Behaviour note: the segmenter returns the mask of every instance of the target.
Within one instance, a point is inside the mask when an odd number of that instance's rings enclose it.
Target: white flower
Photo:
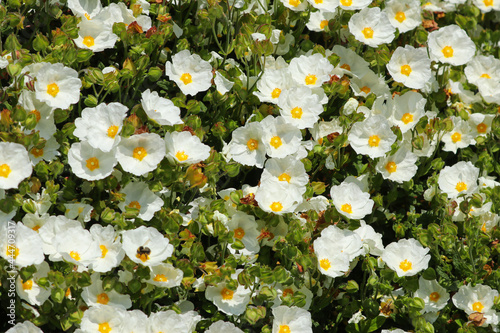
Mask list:
[[[20,182],[31,175],[33,168],[26,149],[23,145],[17,143],[7,142],[0,142],[0,189],[8,189],[17,188]]]
[[[447,132],[442,136],[442,140],[445,144],[443,148],[444,151],[450,151],[456,153],[458,148],[465,148],[476,143],[474,137],[474,133],[470,126],[468,122],[459,117],[452,116],[451,118],[453,122],[454,127],[451,132]]]
[[[409,45],[405,45],[405,47],[398,47],[393,53],[390,61],[387,65],[387,69],[394,80],[401,83],[410,88],[417,89],[422,89],[431,78],[432,74],[431,69],[431,62],[427,54],[427,50],[424,48],[415,48]]]
[[[36,93],[32,91],[23,90],[19,98],[19,104],[29,113],[35,115],[37,123],[34,130],[39,132],[39,136],[47,140],[51,139],[57,130],[54,121],[54,109],[43,102],[39,101],[36,97]],[[24,133],[28,134],[32,131],[26,129]]]
[[[49,162],[53,161],[56,157],[61,155],[58,150],[60,146],[55,137],[51,137],[42,145],[38,144],[34,146],[29,149],[29,157],[33,165],[34,166],[42,160]]]
[[[409,31],[414,29],[422,23],[420,1],[416,0],[391,0],[386,2],[386,6],[383,10],[386,12],[390,22],[396,28],[402,33]]]
[[[367,70],[363,76],[359,77],[353,77],[350,82],[350,85],[355,95],[365,97],[372,93],[378,96],[384,96],[389,95],[390,91],[388,86],[385,81],[385,77],[381,75],[377,74],[370,70]],[[360,112],[360,110],[357,111]]]
[[[365,252],[375,256],[379,256],[383,253],[384,247],[382,241],[382,234],[378,233],[369,225],[367,225],[365,221],[361,220],[360,223],[360,227],[354,231],[361,239]]]
[[[388,117],[391,124],[399,127],[402,133],[405,133],[414,128],[419,121],[425,114],[425,109],[426,99],[419,93],[413,91],[409,91],[402,95],[396,95],[393,99],[388,102],[388,110],[392,109],[391,115]]]
[[[151,271],[151,278],[145,282],[147,282],[158,287],[165,288],[172,288],[178,286],[180,286],[183,278],[183,271],[174,267],[172,264],[167,263],[165,264],[160,264],[150,267]]]
[[[120,192],[126,195],[125,201],[119,203],[118,206],[124,213],[126,211],[126,207],[135,208],[139,210],[137,217],[145,221],[148,221],[152,219],[155,213],[161,209],[164,203],[162,199],[149,189],[147,183],[143,182],[131,182],[124,187]]]
[[[332,186],[330,193],[332,198],[332,201],[338,212],[348,218],[355,219],[360,219],[371,213],[373,208],[374,202],[370,197],[369,193],[365,192],[355,183],[350,183],[344,182],[337,186]]]
[[[102,103],[94,108],[86,108],[82,111],[81,116],[75,120],[75,129],[73,134],[81,140],[86,141],[94,148],[100,149],[105,152],[109,152],[120,142],[121,138],[120,133],[123,125],[123,121],[126,117],[128,108],[120,103],[115,102],[107,104]]]
[[[473,4],[478,7],[481,11],[482,13],[486,13],[492,11],[490,10],[499,11],[500,9],[500,2],[497,0],[472,0]]]
[[[386,246],[386,247],[382,254],[381,258],[387,265],[390,269],[394,270],[399,277],[408,276],[412,276],[423,270],[427,269],[429,260],[430,260],[429,249],[422,247],[418,241],[414,239],[402,239],[397,242],[393,242]]]
[[[78,177],[90,181],[103,179],[112,174],[114,166],[118,163],[115,157],[115,148],[108,152],[104,152],[100,149],[94,148],[86,141],[72,144],[68,152],[68,163],[71,167],[73,173]]]
[[[148,30],[152,25],[150,16],[144,15],[140,15],[135,17],[132,10],[127,8],[126,4],[122,2],[117,3],[112,3],[107,6],[100,11],[98,15],[94,17],[104,22],[108,25],[112,27],[114,23],[123,23],[127,26],[135,21],[144,31]]]
[[[309,177],[302,162],[294,156],[290,156],[281,159],[277,158],[271,158],[267,160],[260,180],[261,184],[265,184],[273,182],[282,184],[289,188],[289,191],[298,191],[300,195],[304,194],[306,190],[306,186],[309,180]]]
[[[438,30],[431,32],[428,37],[428,46],[430,53],[431,60],[438,61],[444,63],[448,63],[455,66],[463,65],[470,61],[476,52],[476,48],[474,43],[463,29],[456,25],[448,25]]]
[[[151,92],[150,89],[148,89],[142,93],[141,104],[148,117],[156,122],[160,125],[165,125],[172,126],[178,124],[182,124],[183,122],[180,117],[180,109],[176,106],[175,106],[171,100],[161,97],[160,97],[156,91]]]
[[[35,84],[36,98],[45,103],[51,107],[56,108],[67,109],[70,105],[78,102],[80,98],[80,90],[82,85],[81,81],[78,77],[78,73],[74,69],[67,67],[60,63],[53,64],[47,63],[43,65],[36,74],[36,80]]]
[[[280,158],[296,153],[300,146],[300,143],[302,139],[302,134],[298,128],[286,122],[284,118],[280,116],[276,117],[276,118],[270,115],[263,119],[261,123],[263,130],[263,135],[262,139],[265,145],[267,154],[271,157]]]
[[[83,300],[88,306],[107,305],[111,306],[114,308],[129,309],[132,305],[130,295],[124,295],[120,294],[114,290],[106,291],[102,287],[103,281],[102,281],[99,273],[94,273],[91,277],[91,285],[83,288],[81,296]]]
[[[470,162],[461,161],[452,166],[445,166],[440,172],[438,179],[439,188],[448,195],[448,198],[453,199],[457,198],[459,195],[464,194],[468,195],[474,193],[478,189],[477,181],[480,169],[476,167]]]
[[[81,320],[80,327],[82,332],[89,333],[118,332],[122,332],[124,321],[127,316],[127,312],[122,309],[107,305],[101,305],[97,306],[92,306],[85,311]]]
[[[311,12],[309,19],[309,21],[306,25],[309,30],[319,32],[324,31],[325,29],[328,25],[329,21],[335,18],[336,14],[335,9],[334,12],[320,11],[315,12]],[[308,0],[312,2],[316,0]],[[327,3],[326,0],[325,3]],[[332,0],[335,1],[337,0]]]
[[[332,49],[332,53],[333,53],[340,57],[340,61],[336,69],[342,69],[344,73],[356,76],[357,77],[362,77],[371,70],[369,68],[369,63],[365,61],[362,57],[352,50],[348,48],[344,47],[340,45],[335,45]]]
[[[206,333],[222,333],[220,332],[229,333],[244,333],[241,329],[237,328],[234,324],[229,322],[225,322],[221,320],[217,321],[212,324],[210,326],[205,332]]]
[[[348,24],[349,30],[357,40],[372,47],[376,47],[379,45],[386,43],[391,43],[395,36],[395,29],[391,24],[386,13],[381,11],[379,7],[373,7],[371,8],[365,8],[351,17]]]
[[[101,250],[97,241],[93,239],[93,238],[89,231],[81,227],[78,222],[78,226],[67,228],[61,232],[55,235],[54,244],[60,256],[66,261],[79,266],[80,271],[92,263],[99,257],[101,256]],[[41,231],[47,224],[39,230]]]
[[[480,80],[482,79],[489,80],[491,79],[499,81],[500,77],[500,60],[491,55],[489,56],[479,55],[474,57],[473,57],[471,61],[467,63],[467,65],[464,70],[466,76],[468,81],[473,84],[477,85]]]
[[[260,231],[258,230],[257,223],[254,216],[238,211],[237,211],[226,224],[227,229],[234,232],[234,238],[240,240],[244,245],[246,250],[255,254],[259,252],[260,248],[259,242],[257,238],[260,234]]]
[[[339,3],[340,7],[345,10],[357,10],[366,8],[371,2],[370,0],[340,0]]]
[[[435,280],[426,280],[421,276],[419,279],[419,289],[415,292],[414,297],[418,297],[424,300],[425,306],[422,313],[432,312],[436,312],[444,308],[447,304],[450,296],[446,289],[439,285],[439,283]]]
[[[244,165],[252,166],[256,166],[259,168],[263,168],[265,159],[266,151],[265,145],[262,140],[263,130],[262,125],[258,122],[247,123],[243,127],[239,127],[232,132],[232,139],[228,145],[227,149],[230,155],[233,160]]]
[[[406,181],[410,181],[416,173],[418,168],[416,164],[418,157],[410,151],[402,147],[393,155],[387,156],[379,160],[376,166],[376,170],[381,173],[384,179],[389,179],[396,182],[401,183]]]
[[[212,71],[212,67],[209,62],[203,60],[199,55],[195,54],[191,55],[190,50],[184,50],[179,52],[172,57],[172,62],[168,61],[165,65],[165,71],[167,76],[176,83],[185,95],[195,95],[199,92],[208,90],[212,85],[211,81],[213,77]]]
[[[83,21],[83,19],[90,20],[96,16],[102,9],[102,6],[100,0],[68,0],[67,5],[71,10],[75,16],[81,17]]]
[[[294,306],[290,307],[286,306],[280,306],[273,309],[272,313],[274,317],[273,324],[272,333],[296,332],[301,333],[312,333],[312,322],[311,315],[308,311],[298,307]]]
[[[298,205],[304,200],[298,191],[288,191],[290,186],[280,183],[273,183],[267,184],[262,184],[255,195],[255,199],[258,203],[261,209],[267,212],[279,215],[286,213],[293,212]]]
[[[222,95],[223,95],[230,91],[234,84],[235,83],[225,78],[218,70],[215,74],[214,82],[216,86],[217,92]]]
[[[205,291],[205,295],[206,299],[212,301],[217,306],[218,310],[228,315],[240,315],[244,313],[250,301],[251,289],[247,289],[242,285],[237,286],[236,290],[230,290],[224,281],[216,286],[208,286]],[[231,277],[236,279],[238,274],[243,270],[237,270],[237,272]]]
[[[293,58],[290,62],[288,69],[292,77],[297,84],[307,86],[311,88],[317,87],[321,87],[323,83],[328,81],[330,79],[329,75],[333,68],[329,61],[320,52],[309,56],[303,55],[302,56]]]
[[[89,49],[95,52],[100,52],[106,49],[113,48],[115,44],[118,39],[118,36],[112,32],[112,27],[97,19],[91,20],[82,20],[78,25],[78,37],[74,41],[76,45],[80,48]]]
[[[291,75],[286,66],[285,68],[266,68],[264,72],[260,79],[256,85],[257,89],[254,93],[259,99],[262,102],[277,104],[280,96],[283,91],[292,87],[295,86],[295,83],[291,77]]]
[[[138,176],[144,175],[155,169],[165,156],[165,143],[159,135],[155,133],[143,133],[130,136],[129,138],[123,139],[117,147],[116,158],[124,170]]]
[[[493,114],[472,113],[469,117],[469,123],[472,128],[473,128],[473,132],[478,136],[487,136],[487,134],[491,132],[491,128],[493,120],[494,120],[495,116],[494,114]]]
[[[44,261],[44,257],[42,247],[42,240],[38,233],[20,222],[6,221],[2,221],[0,224],[0,256],[8,261],[13,260],[14,265],[18,267],[23,267],[40,264]],[[14,225],[14,229],[10,227]]]
[[[210,155],[210,147],[202,143],[200,139],[196,136],[187,131],[180,132],[168,132],[165,134],[166,152],[167,157],[172,163],[193,164],[206,160]]]
[[[76,203],[65,203],[64,205],[66,209],[65,212],[65,216],[69,219],[76,219],[82,222],[89,222],[91,218],[91,214],[94,208],[92,205],[83,203],[84,202],[80,202]]]
[[[26,321],[17,323],[5,332],[7,333],[43,333],[43,331],[31,322],[27,320]]]
[[[122,240],[123,248],[130,259],[136,263],[151,267],[159,264],[172,255],[174,250],[173,245],[169,243],[169,240],[160,233],[156,228],[141,226],[141,227],[131,230],[124,231],[122,235]]]
[[[396,136],[392,131],[386,118],[379,115],[375,115],[361,122],[356,122],[352,127],[348,137],[349,142],[357,154],[365,154],[372,158],[381,157],[391,149],[391,145],[396,141]]]
[[[308,128],[312,128],[319,119],[319,116],[324,110],[320,97],[316,94],[307,86],[301,86],[289,89],[281,93],[278,101],[278,105],[280,108],[280,113],[285,119],[289,123],[300,129]]]
[[[497,325],[499,320],[499,313],[493,309],[494,303],[494,298],[499,296],[498,291],[486,285],[478,284],[473,287],[470,285],[464,285],[460,286],[459,290],[452,298],[453,304],[458,308],[464,311],[469,315],[473,313],[482,313],[486,320],[482,326]]]
[[[307,0],[280,0],[283,4],[286,7],[292,10],[293,11],[304,11],[307,7]]]
[[[89,231],[93,238],[98,244],[101,251],[101,256],[96,258],[91,264],[90,267],[96,272],[107,272],[119,265],[124,257],[125,253],[120,242],[120,237],[116,233],[114,229],[110,224],[105,227],[98,224],[93,224]]]

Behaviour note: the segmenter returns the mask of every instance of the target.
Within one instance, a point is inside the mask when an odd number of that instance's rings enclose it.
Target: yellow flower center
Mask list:
[[[254,139],[250,139],[247,141],[247,145],[248,149],[252,151],[258,149],[258,141]]]
[[[388,162],[385,166],[385,168],[389,173],[393,174],[392,173],[396,172],[397,168],[397,164],[396,163],[391,161],[392,162]]]
[[[481,312],[483,310],[484,306],[481,302],[478,301],[478,302],[473,303],[472,307],[473,311],[477,312]]]
[[[455,188],[456,188],[457,191],[460,192],[467,190],[467,184],[463,182],[458,182]]]
[[[233,291],[229,289],[224,287],[220,292],[223,300],[229,300],[233,299],[234,291]]]
[[[481,228],[481,232],[482,231],[486,233],[487,231],[486,227],[486,223],[483,223]]]
[[[178,160],[182,162],[187,160],[189,156],[183,151],[178,151],[175,156]]]
[[[128,206],[128,207],[133,208],[139,209],[140,211],[141,207],[141,206],[139,202],[137,201],[131,201]]]
[[[245,232],[243,228],[240,227],[234,230],[234,237],[241,240],[245,235]]]
[[[79,253],[75,251],[71,251],[70,253],[70,257],[76,261],[79,261],[81,259]]]
[[[147,153],[144,147],[136,147],[133,151],[133,157],[138,160],[141,161],[147,156]]]
[[[278,212],[282,210],[283,208],[282,204],[279,202],[274,202],[270,205],[270,209],[274,212]]]
[[[327,25],[328,26],[329,21],[327,20],[322,20],[320,23],[320,27],[323,31]]]
[[[276,88],[272,91],[271,96],[274,100],[275,99],[279,97],[281,93],[281,89],[277,88]]]
[[[33,279],[32,281],[31,279],[27,281],[22,284],[23,291],[24,290],[31,290],[33,286]]]
[[[494,2],[493,0],[483,0],[484,5],[487,6],[492,6]]]
[[[277,333],[290,333],[291,331],[288,325],[280,325],[279,328],[279,332]]]
[[[101,258],[105,258],[106,255],[108,251],[107,247],[104,245],[100,245],[101,253]]]
[[[34,114],[37,121],[38,122],[40,121],[41,117],[41,115],[39,111],[35,109],[36,110],[32,110],[30,113]]]
[[[455,132],[451,137],[451,139],[453,143],[457,143],[457,142],[461,141],[461,134],[457,132]]]
[[[291,176],[286,173],[282,173],[278,178],[279,181],[287,181],[289,183],[291,179]]]
[[[115,138],[116,135],[118,131],[119,127],[115,125],[113,125],[109,127],[107,131],[107,136],[111,138]]]
[[[368,142],[369,146],[372,147],[378,147],[381,141],[379,136],[377,135],[373,135],[369,137]]]
[[[284,297],[288,296],[289,295],[293,295],[294,293],[292,289],[291,288],[287,288],[283,290],[282,295]]]
[[[401,22],[405,21],[406,17],[405,13],[401,11],[400,11],[396,13],[395,18],[398,22],[403,23]]]
[[[352,0],[340,0],[340,3],[344,6],[351,6],[352,4]]]
[[[86,160],[86,166],[90,171],[94,171],[94,170],[99,168],[99,159],[96,158],[96,157],[92,157]]]
[[[37,158],[38,158],[42,157],[44,153],[44,149],[43,148],[39,149],[38,149],[34,147],[33,147],[30,151],[33,156]]]
[[[294,7],[298,7],[301,3],[301,1],[299,0],[289,0],[289,4]]]
[[[488,127],[485,123],[482,123],[478,124],[476,128],[477,128],[477,132],[480,133],[486,133],[488,128]]]
[[[102,293],[97,295],[97,303],[103,304],[104,305],[108,304],[109,300],[109,296],[106,293]]]
[[[278,148],[282,145],[282,141],[280,137],[279,136],[276,136],[272,137],[270,141],[270,145],[276,149]]]
[[[7,246],[7,248],[6,253],[7,257],[13,257],[15,260],[19,254],[19,249],[15,246],[10,245],[12,246]]]
[[[325,258],[320,260],[320,267],[324,269],[325,271],[329,269],[331,267],[331,263],[330,263],[329,259],[328,259]]]
[[[110,325],[106,322],[104,323],[102,323],[98,325],[98,331],[101,333],[107,333],[111,332],[112,329],[111,329]]]
[[[361,89],[361,91],[368,95],[371,91],[371,89],[367,86],[363,86]]]
[[[292,118],[297,119],[301,119],[303,112],[301,108],[300,107],[296,107],[291,110],[291,112]]]
[[[413,122],[413,115],[409,113],[406,113],[402,116],[401,121],[405,124],[409,124],[407,123]]]
[[[84,14],[84,15],[87,20],[91,20],[91,18],[89,14],[87,13]]]
[[[52,83],[47,85],[47,93],[53,97],[56,97],[59,92],[59,88],[57,84],[56,83]]]
[[[373,38],[374,31],[373,30],[371,27],[365,27],[362,31],[363,34],[366,39],[370,39]]]
[[[437,302],[440,298],[440,294],[437,292],[433,292],[429,295],[429,299],[433,302]]]
[[[71,291],[69,287],[68,287],[65,293],[65,297],[69,298],[71,295]]]
[[[35,226],[31,229],[38,232],[38,230],[39,230],[41,226],[39,225],[37,225]]]
[[[316,4],[319,4],[323,3],[323,0],[314,0]]]
[[[192,77],[189,73],[185,73],[181,75],[180,80],[186,85],[192,82]]]
[[[406,272],[412,269],[412,263],[406,259],[400,263],[399,268],[405,272]]]
[[[479,77],[482,78],[491,79],[491,76],[486,73],[483,74]]]
[[[316,75],[312,74],[308,74],[305,79],[306,86],[307,85],[312,85],[316,84],[317,79]]]
[[[442,50],[442,52],[445,58],[448,58],[453,57],[454,51],[452,47],[450,46],[445,46]]]
[[[345,212],[346,213],[351,214],[352,212],[352,206],[350,204],[346,203],[341,206],[341,211]]]
[[[9,175],[11,171],[10,166],[6,164],[2,164],[1,166],[0,164],[0,177],[2,177],[7,178]]]
[[[157,274],[153,279],[154,281],[159,282],[167,282],[168,280],[168,278],[163,274]]]
[[[145,262],[149,259],[149,255],[145,253],[138,253],[137,252],[136,257],[139,259],[143,262]]]
[[[93,37],[91,36],[87,36],[83,38],[83,42],[82,43],[86,46],[90,48],[91,47],[95,45],[95,41]]]
[[[409,76],[411,74],[412,70],[410,66],[406,64],[406,65],[401,66],[401,74],[406,75],[404,76]]]

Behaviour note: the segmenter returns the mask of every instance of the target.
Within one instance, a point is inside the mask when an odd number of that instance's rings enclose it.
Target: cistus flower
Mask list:
[[[130,295],[121,294],[114,290],[105,291],[103,288],[103,282],[99,273],[93,273],[91,276],[91,285],[87,287],[83,288],[81,296],[84,302],[89,306],[108,305],[114,308],[129,309],[132,305]]]
[[[478,188],[477,182],[480,170],[470,162],[461,161],[452,166],[445,166],[440,172],[438,179],[438,183],[440,190],[447,194],[449,199],[454,199],[462,194],[469,195],[476,192]]]
[[[157,133],[143,133],[130,136],[129,138],[123,139],[117,147],[116,158],[124,170],[138,176],[144,175],[155,169],[165,156],[165,142]]]
[[[218,310],[228,315],[240,315],[244,313],[250,301],[251,294],[252,292],[250,288],[246,288],[242,285],[238,285],[235,290],[229,289],[226,283],[222,282],[215,286],[208,286],[205,291],[205,295],[206,299],[213,302],[217,306]],[[242,269],[238,269],[231,277],[236,280],[239,273],[241,273]]]
[[[316,94],[308,86],[299,86],[287,90],[281,93],[278,101],[278,105],[280,108],[280,114],[286,121],[300,129],[308,128],[312,128],[319,119],[319,116],[324,110],[320,97]]]
[[[451,119],[453,122],[453,129],[443,135],[441,140],[445,143],[444,147],[442,149],[445,151],[450,151],[456,153],[458,148],[465,148],[476,143],[473,129],[470,126],[468,122],[459,117],[452,116]]]
[[[391,59],[387,65],[387,69],[394,80],[401,83],[410,88],[417,89],[422,89],[432,76],[431,67],[431,62],[427,54],[427,50],[424,48],[415,48],[410,45],[405,45],[405,47],[398,47],[394,52]]]
[[[232,138],[226,149],[233,160],[244,165],[255,166],[259,168],[263,168],[266,154],[266,147],[262,140],[263,132],[262,125],[258,122],[253,122],[247,123],[243,127],[239,127],[232,132]]]
[[[384,9],[389,19],[390,23],[402,33],[409,31],[414,29],[422,23],[421,12],[421,6],[420,1],[416,0],[391,0],[386,2],[386,6]]]
[[[267,212],[280,215],[294,211],[297,206],[304,201],[299,191],[289,191],[289,186],[280,183],[276,183],[262,183],[255,195],[255,199],[261,209]]]
[[[17,188],[20,182],[31,175],[33,168],[26,148],[21,144],[9,142],[0,142],[0,189],[8,189]]]
[[[310,15],[309,21],[306,25],[309,30],[319,32],[324,31],[325,29],[328,25],[330,20],[334,19],[336,17],[336,13],[334,12],[318,11],[316,12],[312,12]],[[314,1],[316,0],[311,0]]]
[[[472,287],[470,284],[460,286],[459,290],[452,298],[453,304],[458,308],[464,311],[469,315],[473,313],[481,313],[486,320],[480,326],[484,327],[491,325],[495,326],[498,325],[500,314],[493,309],[495,297],[498,297],[499,293],[498,291],[486,285],[478,284]]]
[[[96,258],[89,266],[94,272],[107,272],[120,264],[125,255],[120,238],[111,225],[104,226],[97,224],[91,226],[89,231],[93,238],[98,244],[101,251],[101,256]]]
[[[418,297],[424,300],[425,306],[422,312],[424,313],[431,312],[436,312],[444,308],[448,303],[450,296],[446,289],[439,285],[439,283],[435,280],[427,280],[420,276],[419,281],[419,289],[415,292],[414,297]]]
[[[16,290],[19,297],[27,302],[32,305],[39,306],[43,304],[50,296],[51,292],[50,288],[45,288],[38,285],[38,281],[42,278],[47,278],[48,273],[50,270],[49,264],[44,260],[41,264],[35,265],[36,271],[31,278],[25,281],[24,282],[20,275],[18,275],[16,281]]]
[[[75,16],[81,17],[82,19],[91,20],[102,10],[102,5],[100,0],[68,0],[67,5]]]
[[[202,318],[197,312],[193,311],[189,311],[179,314],[172,310],[163,311],[152,313],[149,318],[149,332],[167,332],[192,333],[195,329],[198,322],[202,320]]]
[[[90,181],[103,179],[109,176],[113,171],[114,167],[117,163],[115,155],[115,148],[108,152],[105,152],[99,149],[92,147],[87,141],[83,141],[72,144],[68,152],[68,163],[71,167],[72,172],[78,177]]]
[[[183,271],[176,268],[171,264],[165,263],[167,264],[159,264],[149,268],[151,269],[150,279],[145,282],[156,286],[162,288],[172,288],[178,286],[180,286],[183,278]]]
[[[116,146],[120,142],[121,138],[120,133],[123,126],[123,121],[127,114],[128,108],[120,103],[115,102],[107,104],[102,103],[93,108],[86,108],[82,111],[81,116],[75,120],[75,129],[73,134],[81,140],[89,143],[92,147],[108,152]]]
[[[293,58],[290,62],[288,69],[292,77],[298,85],[308,86],[309,88],[321,87],[323,83],[330,79],[329,75],[332,71],[334,67],[330,63],[324,56],[318,53],[309,56],[303,55],[299,57]]]
[[[118,308],[108,305],[99,305],[97,306],[91,306],[85,311],[81,320],[80,327],[83,332],[103,333],[104,332],[123,332],[123,325],[127,317],[127,313],[124,309]]]
[[[393,155],[387,156],[379,160],[376,166],[376,170],[381,173],[384,179],[389,179],[396,182],[401,183],[406,181],[410,181],[416,173],[418,168],[416,164],[418,157],[409,150],[402,147]]]
[[[374,201],[370,198],[370,194],[361,190],[361,189],[357,184],[344,182],[337,186],[332,186],[330,193],[333,203],[338,212],[344,216],[351,219],[361,219],[372,212]]]
[[[184,50],[179,52],[172,57],[172,62],[168,61],[165,65],[165,72],[169,79],[174,81],[185,95],[195,95],[199,92],[206,91],[211,87],[213,75],[212,72],[212,67],[209,62],[205,61],[197,54],[191,54],[189,50]]]
[[[339,0],[339,5],[341,9],[346,10],[357,10],[366,8],[371,3],[370,0]]]
[[[393,99],[388,101],[388,111],[391,112],[388,119],[391,124],[399,127],[402,133],[406,133],[415,127],[419,121],[425,114],[425,107],[427,100],[419,93],[413,91],[409,91],[402,95],[396,95]]]
[[[67,67],[60,63],[51,64],[45,62],[36,74],[35,90],[36,94],[36,98],[53,108],[67,109],[72,104],[77,103],[80,99],[80,91],[82,84],[81,80],[78,78],[78,74],[74,69]]]
[[[297,11],[296,12],[300,11],[304,11],[307,7],[308,1],[306,0],[280,0],[283,4],[286,7],[293,11]]]
[[[391,149],[391,145],[395,142],[397,137],[392,131],[386,118],[379,115],[375,115],[361,122],[356,122],[352,127],[348,135],[349,142],[353,149],[359,154],[367,155],[372,158],[381,157]]]
[[[78,25],[78,37],[74,41],[76,45],[80,48],[92,50],[94,52],[100,52],[109,49],[113,48],[115,44],[118,39],[118,36],[112,32],[112,27],[97,19],[91,20],[82,20]]]
[[[143,182],[131,182],[124,187],[121,191],[121,193],[125,194],[125,201],[119,203],[118,206],[124,213],[126,211],[126,207],[135,208],[139,210],[137,217],[145,221],[151,220],[156,212],[160,210],[164,203],[162,199],[149,189],[147,183]]]
[[[381,11],[379,7],[374,7],[370,8],[365,8],[351,17],[348,24],[349,30],[357,40],[369,46],[374,47],[387,43],[391,43],[395,36],[395,29],[391,24],[386,13]]]
[[[15,223],[11,221],[0,221],[0,256],[7,260],[13,260],[14,265],[18,267],[26,267],[34,264],[36,265],[40,264],[44,261],[44,257],[42,247],[42,240],[38,233],[20,222]],[[15,224],[15,243],[10,242],[7,236],[8,234],[8,226]]]
[[[221,320],[217,321],[212,324],[210,326],[205,332],[206,333],[218,333],[222,332],[227,333],[244,333],[241,329],[237,328],[234,324],[229,322],[225,322]]]
[[[166,144],[166,156],[172,163],[187,164],[194,164],[206,160],[210,155],[210,147],[202,143],[200,139],[196,136],[187,131],[183,131],[181,132],[167,132],[164,139]]]
[[[444,63],[448,63],[455,66],[463,65],[470,61],[476,52],[476,47],[474,43],[463,29],[456,25],[448,25],[430,33],[428,37],[428,46],[431,60],[438,61]]]
[[[128,257],[134,262],[146,266],[154,266],[159,264],[172,255],[174,250],[173,245],[169,243],[169,240],[160,233],[156,228],[142,226],[135,229],[124,231],[122,235],[122,240],[123,248]]]
[[[286,306],[280,306],[273,309],[272,311],[273,317],[274,315],[272,333],[287,333],[289,332],[312,333],[312,322],[311,315],[308,311],[298,307],[294,306],[290,307]]]
[[[306,172],[304,165],[299,159],[292,155],[285,158],[271,158],[267,160],[260,180],[261,184],[276,183],[280,183],[288,187],[288,191],[296,191],[301,195],[305,193],[307,184],[309,180],[309,176]]]
[[[428,268],[428,264],[430,260],[429,249],[423,247],[416,239],[402,239],[397,242],[393,242],[386,246],[381,256],[381,258],[387,265],[390,269],[394,270],[399,277],[416,275],[419,272]]]
[[[264,142],[268,156],[276,158],[283,158],[289,155],[296,153],[300,146],[302,139],[302,135],[299,129],[290,123],[286,122],[284,118],[280,116],[276,117],[268,116],[261,121],[261,123],[263,130],[263,135],[262,139]]]
[[[180,111],[179,107],[175,106],[173,102],[166,98],[160,97],[156,91],[151,92],[149,88],[142,93],[141,104],[148,117],[156,122],[160,125],[165,125],[172,126],[178,124],[184,123],[180,117]]]

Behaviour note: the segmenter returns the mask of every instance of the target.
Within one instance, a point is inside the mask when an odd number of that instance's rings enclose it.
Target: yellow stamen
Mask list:
[[[83,42],[82,43],[86,46],[90,48],[91,47],[95,45],[95,41],[93,37],[91,36],[87,36],[83,38]]]
[[[445,58],[448,58],[453,57],[454,51],[452,47],[450,46],[445,46],[442,50],[442,52]]]
[[[406,259],[400,263],[399,268],[405,272],[406,272],[412,269],[412,262],[411,262]]]
[[[306,85],[312,85],[316,84],[317,79],[316,75],[312,74],[310,74],[306,76],[305,81]]]
[[[289,183],[291,179],[291,176],[286,173],[282,173],[278,178],[279,181],[287,181]]]
[[[224,287],[220,292],[223,300],[229,300],[233,299],[234,291],[233,291],[229,289]]]
[[[477,312],[481,312],[483,310],[484,306],[481,302],[477,301],[478,302],[473,303],[472,307],[473,311]]]
[[[103,323],[102,323],[98,325],[98,331],[101,333],[107,333],[111,332],[112,329],[111,328],[107,322]]]
[[[105,305],[108,304],[109,300],[109,296],[105,293],[100,293],[102,294],[97,295],[97,303]]]
[[[244,229],[240,227],[240,228],[235,229],[234,232],[234,237],[241,240],[245,235],[245,233]]]
[[[365,86],[364,85],[361,89],[361,91],[368,95],[371,91],[371,89],[369,87]]]
[[[282,141],[280,137],[279,136],[276,136],[272,137],[270,141],[270,145],[276,149],[278,148],[282,145]]]
[[[380,143],[381,140],[379,136],[377,135],[373,135],[369,137],[368,143],[370,147],[378,147]]]
[[[108,251],[107,247],[104,245],[100,245],[101,253],[101,255],[102,253],[101,258],[105,258],[106,255]]]
[[[135,208],[139,210],[141,209],[141,206],[139,202],[137,201],[131,201],[128,206],[128,207],[133,208]]]
[[[467,190],[467,184],[463,182],[458,182],[455,188],[456,188],[457,191],[460,192]]]
[[[59,88],[57,84],[56,83],[52,83],[47,85],[47,93],[53,97],[56,97],[59,92]]]
[[[451,137],[451,139],[453,143],[457,143],[457,142],[461,141],[461,136],[462,136],[459,132],[455,132]]]
[[[491,79],[491,76],[486,73],[483,74],[479,77],[482,78]]]
[[[270,205],[270,209],[274,212],[280,212],[283,208],[282,204],[279,202],[274,202]]]
[[[395,18],[398,22],[403,23],[401,22],[405,21],[406,17],[405,13],[400,11],[396,13]]]
[[[247,141],[247,145],[248,149],[252,151],[258,149],[258,141],[254,139],[250,139]]]
[[[79,253],[75,251],[71,251],[70,253],[70,257],[76,261],[79,261],[81,259]]]
[[[144,147],[136,147],[133,151],[133,157],[138,160],[141,161],[148,155],[147,152]]]
[[[325,258],[320,260],[320,267],[324,269],[325,271],[329,269],[331,266],[331,264],[329,260]]]
[[[482,123],[478,124],[476,128],[478,133],[486,133],[488,128],[488,127],[485,123]]]
[[[406,64],[406,65],[401,66],[401,74],[406,75],[404,76],[409,76],[411,74],[412,70],[410,66]]]
[[[30,113],[34,114],[37,121],[38,122],[40,121],[41,117],[41,115],[39,111],[35,109],[36,110],[32,110]]]
[[[346,213],[351,214],[352,212],[352,206],[350,204],[346,203],[341,206],[341,211],[345,212]]]
[[[113,125],[109,127],[107,131],[107,136],[111,138],[115,138],[116,135],[118,131],[119,127],[115,125]]]
[[[189,73],[185,73],[181,75],[180,80],[186,85],[192,82],[192,77]]]
[[[406,113],[402,116],[401,121],[405,124],[409,124],[407,123],[413,122],[413,115],[409,113]]]
[[[373,38],[374,31],[373,30],[371,27],[365,27],[362,31],[363,34],[366,39],[370,39]]]
[[[167,282],[168,280],[168,278],[163,274],[157,274],[153,279],[154,281],[159,282]]]
[[[340,3],[344,6],[351,6],[352,4],[352,0],[340,0]]]
[[[397,164],[396,163],[391,161],[392,162],[387,163],[385,167],[386,170],[391,174],[395,172],[396,172],[397,168]]]
[[[429,299],[433,302],[437,302],[440,298],[440,294],[437,292],[433,292],[429,295]]]
[[[11,169],[10,169],[9,165],[5,164],[1,164],[3,165],[0,165],[0,177],[8,178],[9,174],[11,173]]]
[[[90,171],[94,171],[94,170],[99,168],[99,159],[96,158],[96,157],[92,157],[86,160],[86,166]]]
[[[291,112],[292,118],[297,119],[301,119],[303,112],[301,108],[300,107],[296,107],[291,110]]]
[[[178,151],[175,156],[178,160],[182,162],[187,160],[189,156],[183,151]]]
[[[27,281],[22,284],[23,291],[24,290],[31,290],[33,286],[33,279],[32,281],[31,279]]]
[[[280,325],[279,328],[279,332],[277,333],[291,333],[291,331],[288,325]]]
[[[30,151],[33,156],[37,158],[39,158],[43,156],[44,154],[44,150],[43,148],[39,149],[38,149],[34,147],[33,147]]]
[[[320,23],[320,29],[324,30],[326,27],[327,26],[328,26],[329,21],[327,20],[322,20]]]
[[[275,99],[279,97],[281,93],[281,89],[277,88],[276,88],[272,91],[271,96],[274,100]]]

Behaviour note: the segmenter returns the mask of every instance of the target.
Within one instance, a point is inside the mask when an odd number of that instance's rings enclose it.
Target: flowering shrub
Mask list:
[[[0,3],[0,257],[1,305],[8,315],[0,320],[1,330],[11,332],[304,332],[497,332],[500,324],[499,216],[500,212],[500,59],[500,0],[434,0],[424,3],[417,0],[169,0],[116,2],[95,0],[5,0]]]

